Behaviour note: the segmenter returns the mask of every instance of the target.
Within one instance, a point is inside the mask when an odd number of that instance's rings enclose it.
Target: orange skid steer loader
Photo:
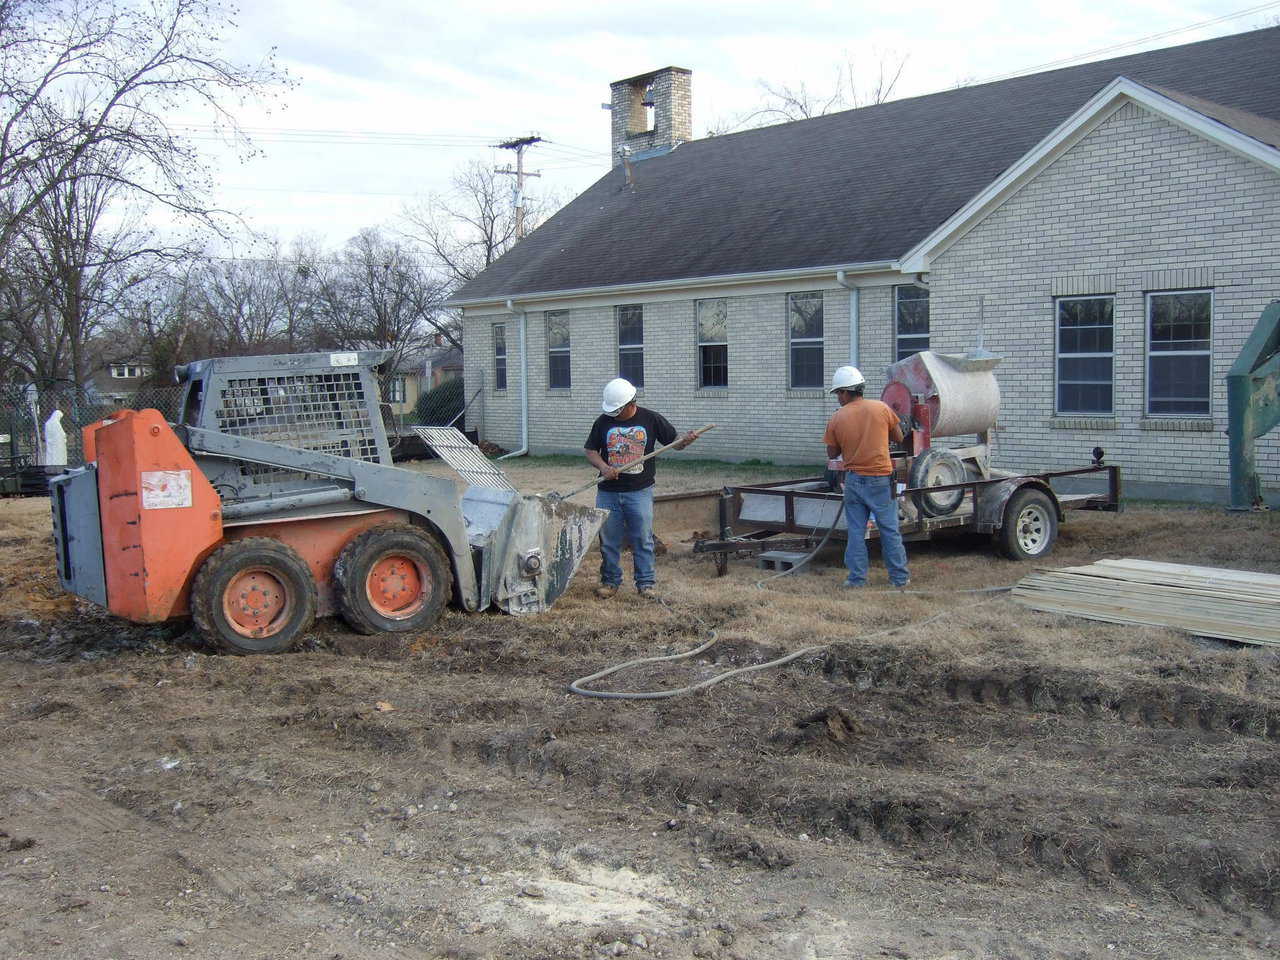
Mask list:
[[[190,615],[202,634],[231,653],[264,653],[288,650],[319,616],[337,613],[358,633],[422,631],[435,622],[447,602],[470,612],[495,606],[514,615],[544,611],[564,592],[607,514],[603,511],[516,491],[505,475],[455,428],[414,428],[458,474],[457,480],[393,466],[374,374],[386,351],[205,359],[176,369],[183,388],[178,424],[169,424],[157,410],[123,410],[84,429],[85,465],[52,479],[51,494],[59,579],[64,588],[130,621],[150,623]]]

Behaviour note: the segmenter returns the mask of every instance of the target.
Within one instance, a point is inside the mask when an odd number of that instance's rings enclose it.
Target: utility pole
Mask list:
[[[539,136],[529,136],[510,140],[497,144],[499,148],[513,150],[516,156],[516,167],[495,168],[495,173],[516,176],[515,206],[516,216],[515,236],[518,241],[525,236],[525,204],[524,183],[525,177],[540,177],[541,173],[524,171],[523,159],[525,149],[543,140]]]

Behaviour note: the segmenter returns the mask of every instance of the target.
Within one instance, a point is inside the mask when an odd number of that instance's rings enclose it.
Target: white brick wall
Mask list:
[[[1001,466],[1033,470],[1082,466],[1098,442],[1132,481],[1226,486],[1225,374],[1266,303],[1280,296],[1280,176],[1130,104],[1118,111],[936,259],[930,275],[932,347],[960,351],[975,343],[979,294],[985,297],[986,345],[1006,358],[997,372],[1004,397],[996,453]],[[640,400],[684,430],[715,421],[720,427],[699,442],[694,455],[815,464],[823,461],[822,431],[836,401],[817,391],[788,391],[786,293],[768,292],[729,298],[729,389],[698,391],[696,330],[692,298],[644,303],[646,385]],[[1214,288],[1212,417],[1198,422],[1145,419],[1145,290],[1184,284]],[[578,451],[599,408],[600,388],[619,370],[613,306],[571,307],[572,389],[548,390],[545,323],[541,310],[528,312],[532,452]],[[1101,421],[1054,417],[1055,293],[1115,292],[1115,416]],[[507,323],[508,391],[486,389],[483,403],[468,414],[468,427],[511,450],[519,443],[518,319],[505,314],[466,317],[464,357],[469,394],[480,379],[492,386],[492,322]],[[883,284],[860,290],[860,363],[873,396],[883,387],[883,369],[895,357],[891,285]],[[824,290],[825,370],[849,362],[849,292],[830,281],[808,287]],[[1264,487],[1280,487],[1280,437],[1260,440]]]
[[[1064,468],[1079,464],[1098,442],[1132,481],[1225,486],[1227,479],[1225,375],[1266,304],[1280,295],[1280,176],[1130,103],[1122,108],[935,260],[930,274],[932,345],[940,350],[963,349],[973,341],[980,294],[986,298],[987,346],[1006,357],[997,372],[1003,392],[997,457],[1002,466]],[[1203,285],[1214,289],[1211,418],[1175,421],[1145,417],[1146,291]],[[1055,292],[1078,292],[1114,292],[1114,417],[1071,430],[1072,419],[1054,417]],[[1274,489],[1280,479],[1280,437],[1259,440],[1264,485]]]

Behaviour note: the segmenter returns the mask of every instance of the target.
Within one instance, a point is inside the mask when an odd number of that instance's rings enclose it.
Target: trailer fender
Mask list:
[[[982,533],[991,533],[1002,527],[1007,503],[1017,490],[1029,485],[1046,493],[1053,505],[1059,522],[1063,521],[1063,511],[1056,495],[1047,482],[1041,478],[1032,476],[1023,476],[1010,478],[1000,483],[984,485],[978,489],[977,502],[975,506],[974,529]]]

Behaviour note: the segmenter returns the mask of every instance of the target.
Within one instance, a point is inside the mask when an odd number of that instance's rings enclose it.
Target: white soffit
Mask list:
[[[1209,140],[1280,173],[1280,151],[1122,75],[1110,83],[1000,176],[906,254],[900,262],[902,273],[928,272],[932,258],[941,253],[1045,168],[1128,102],[1133,102]]]

